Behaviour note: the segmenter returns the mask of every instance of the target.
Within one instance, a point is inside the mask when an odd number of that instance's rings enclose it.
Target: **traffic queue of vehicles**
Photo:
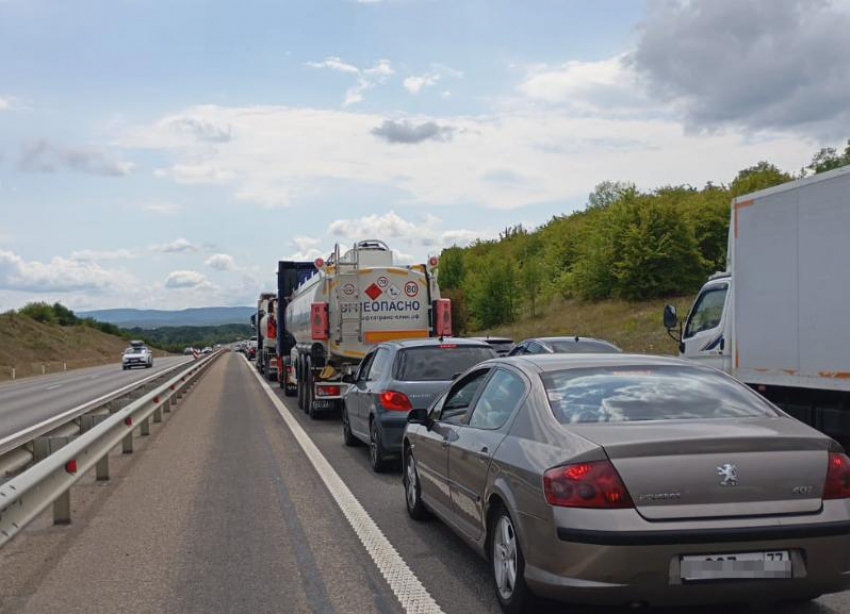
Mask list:
[[[372,468],[380,472],[400,456],[406,509],[415,521],[436,515],[489,562],[496,598],[507,613],[534,612],[537,597],[606,605],[676,605],[806,600],[850,586],[850,460],[837,440],[796,419],[756,392],[780,373],[767,367],[788,356],[780,340],[772,339],[773,363],[749,345],[758,339],[739,327],[753,318],[745,310],[760,306],[765,321],[777,316],[788,325],[800,370],[779,370],[803,383],[818,382],[819,389],[840,393],[850,378],[845,342],[840,353],[831,339],[825,356],[815,359],[801,338],[810,332],[825,343],[819,317],[836,313],[832,303],[818,315],[802,307],[810,300],[791,296],[793,319],[779,305],[778,283],[759,276],[756,264],[771,269],[752,247],[742,248],[742,234],[770,224],[760,217],[758,227],[748,217],[782,192],[755,193],[734,209],[730,254],[738,291],[734,301],[729,277],[710,281],[699,296],[682,332],[684,355],[690,338],[709,329],[722,337],[702,340],[700,350],[734,348],[734,367],[763,378],[742,383],[710,365],[675,358],[625,354],[607,341],[578,336],[525,339],[514,345],[510,339],[452,338],[450,304],[439,296],[437,258],[423,265],[395,266],[390,249],[380,241],[363,241],[342,255],[338,247],[328,261],[279,263],[276,320],[278,382],[312,418],[340,409],[344,445],[367,444]],[[848,186],[837,196],[828,186],[812,196],[783,197],[777,207],[790,206],[796,260],[815,249],[802,244],[804,208],[821,196],[826,204],[810,223],[821,229],[839,199],[843,215],[850,211]],[[836,299],[813,280],[804,285],[815,299]],[[850,342],[846,325],[832,321],[832,336]],[[725,283],[723,300],[707,297]],[[664,322],[673,329],[673,310],[666,309]],[[796,189],[819,184],[805,179]],[[850,175],[832,173],[833,181]]]

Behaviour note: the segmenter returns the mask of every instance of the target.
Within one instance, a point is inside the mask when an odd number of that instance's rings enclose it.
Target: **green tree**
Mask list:
[[[793,180],[793,176],[781,170],[773,164],[763,161],[755,165],[741,170],[731,184],[731,197],[739,196],[784,183]]]
[[[843,152],[839,153],[836,149],[831,147],[823,148],[816,153],[807,168],[817,174],[838,168],[843,166],[850,165],[850,139],[848,139],[847,144]]]
[[[61,326],[73,326],[79,323],[81,321],[76,316],[73,311],[60,303],[58,301],[51,306],[57,323]]]
[[[472,311],[480,327],[487,328],[511,322],[515,319],[516,307],[517,280],[516,267],[512,260],[497,260],[491,262],[481,273],[473,300]]]
[[[441,290],[461,288],[464,283],[466,274],[465,270],[464,255],[464,251],[458,247],[452,247],[443,250],[440,256],[438,279]]]
[[[39,322],[51,324],[56,323],[56,316],[51,305],[44,302],[30,302],[18,311],[19,314],[29,317],[34,320]]]
[[[598,209],[603,209],[616,202],[625,194],[636,190],[635,186],[632,182],[612,181],[603,181],[595,186],[594,190],[588,195],[587,210]]]
[[[536,315],[537,300],[540,296],[542,289],[544,277],[542,261],[539,257],[530,257],[524,261],[522,266],[520,280],[522,291],[530,306],[531,314]]]

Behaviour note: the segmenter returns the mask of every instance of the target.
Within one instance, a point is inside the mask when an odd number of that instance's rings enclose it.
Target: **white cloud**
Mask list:
[[[305,66],[316,69],[328,69],[333,71],[356,76],[355,84],[351,86],[346,90],[343,101],[343,106],[349,106],[361,102],[365,91],[389,80],[395,72],[388,59],[379,59],[373,66],[363,69],[353,64],[343,61],[340,57],[330,56],[319,62],[306,62]]]
[[[195,289],[216,289],[215,285],[208,281],[204,275],[196,271],[190,270],[177,270],[169,273],[164,283],[164,287],[168,289],[184,289],[188,288]]]
[[[90,293],[99,293],[115,286],[119,286],[128,281],[128,275],[124,272],[106,269],[91,261],[54,257],[47,263],[36,261],[27,261],[12,251],[0,250],[0,289],[26,291],[37,293],[54,292],[84,291]]]
[[[164,216],[170,216],[175,215],[182,210],[182,206],[179,204],[168,202],[156,202],[154,203],[150,203],[144,206],[144,210],[145,210],[154,214]]]
[[[530,100],[560,105],[578,113],[615,114],[642,112],[661,105],[650,101],[635,72],[624,60],[626,56],[617,56],[600,61],[572,61],[556,66],[543,65],[532,67],[526,77],[520,84],[519,89]]]
[[[440,75],[435,73],[428,73],[420,75],[413,75],[404,79],[403,84],[404,88],[408,90],[409,93],[415,95],[425,88],[432,86],[439,82],[440,78]]]
[[[12,96],[0,96],[0,111],[7,110],[11,108],[15,100]]]
[[[138,250],[133,250],[121,248],[114,250],[96,250],[88,249],[73,251],[70,256],[71,260],[75,260],[81,262],[93,262],[107,260],[121,260],[132,259],[138,257]]]
[[[224,253],[216,253],[205,260],[205,265],[211,268],[221,271],[227,271],[234,270],[236,267],[234,259],[232,256]]]
[[[766,158],[786,169],[801,168],[816,145],[788,134],[768,133],[755,140],[735,132],[687,133],[677,119],[666,116],[641,117],[621,112],[589,117],[565,105],[516,100],[485,115],[440,117],[439,124],[454,128],[451,141],[425,140],[408,148],[389,144],[371,132],[387,118],[373,113],[276,106],[227,107],[205,106],[185,110],[182,114],[218,125],[230,125],[239,136],[224,147],[209,147],[188,136],[178,138],[159,121],[126,129],[116,140],[121,146],[161,150],[174,161],[166,175],[185,182],[184,167],[216,170],[192,174],[192,182],[222,186],[239,199],[265,206],[300,205],[303,195],[320,193],[328,183],[343,181],[388,187],[403,193],[394,206],[458,207],[472,204],[505,210],[539,203],[568,202],[584,199],[597,183],[614,178],[634,182],[643,189],[683,182],[701,186],[706,180],[729,181],[738,170]],[[405,119],[414,127],[437,121],[433,117],[417,116]],[[516,181],[504,181],[510,173]]]
[[[169,243],[161,244],[149,246],[152,251],[164,253],[192,253],[201,251],[202,247],[192,243],[184,238],[179,238]]]

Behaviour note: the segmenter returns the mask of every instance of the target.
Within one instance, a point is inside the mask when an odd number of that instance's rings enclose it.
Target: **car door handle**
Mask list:
[[[489,455],[489,448],[485,445],[480,449],[480,453],[485,455]]]

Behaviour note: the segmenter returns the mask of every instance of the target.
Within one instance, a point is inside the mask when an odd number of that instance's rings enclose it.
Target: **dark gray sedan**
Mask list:
[[[342,413],[344,440],[346,445],[353,446],[362,442],[369,444],[371,466],[377,472],[385,470],[390,460],[400,455],[402,437],[409,409],[427,408],[436,396],[450,384],[453,378],[474,365],[497,356],[495,350],[484,342],[465,339],[421,339],[385,342],[377,345],[364,358],[344,396]]]
[[[408,512],[416,520],[435,513],[490,562],[496,595],[506,613],[533,612],[534,595],[600,605],[684,605],[714,603],[770,603],[786,600],[805,600],[850,586],[850,461],[838,443],[780,411],[744,385],[717,370],[672,358],[616,354],[561,355],[500,358],[482,363],[463,375],[426,410],[411,411],[403,445],[405,495]]]
[[[607,341],[590,337],[572,336],[556,336],[552,337],[542,337],[525,339],[512,348],[509,354],[511,356],[534,354],[589,353],[616,353],[621,351],[618,347]]]

